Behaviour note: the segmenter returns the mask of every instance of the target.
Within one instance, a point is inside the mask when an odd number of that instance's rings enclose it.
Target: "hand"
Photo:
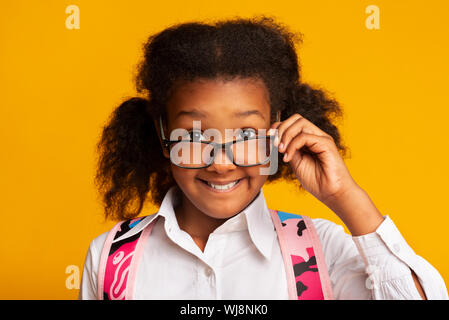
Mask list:
[[[299,114],[295,114],[284,121],[280,122],[276,122],[270,127],[273,129],[278,129],[278,139],[275,139],[275,145],[278,145],[279,152],[284,153],[283,161],[289,163],[298,180],[304,188],[319,200],[325,204],[332,203],[340,196],[344,194],[360,188],[352,178],[343,160],[340,155],[332,137]]]

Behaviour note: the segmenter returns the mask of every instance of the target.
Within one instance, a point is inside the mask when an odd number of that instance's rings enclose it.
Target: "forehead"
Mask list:
[[[212,121],[216,120],[225,121],[239,120],[249,117],[255,121],[270,121],[270,114],[269,93],[263,81],[259,79],[238,78],[233,80],[226,81],[221,79],[204,79],[178,84],[173,91],[172,95],[167,105],[169,122],[177,122],[195,119]]]

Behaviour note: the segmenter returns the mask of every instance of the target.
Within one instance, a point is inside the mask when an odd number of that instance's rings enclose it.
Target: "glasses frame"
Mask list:
[[[202,143],[212,145],[213,147],[214,154],[209,164],[203,166],[197,167],[188,167],[182,166],[173,162],[169,156],[170,161],[175,165],[181,168],[188,169],[199,169],[206,168],[210,166],[214,163],[217,152],[223,150],[223,146],[225,148],[226,156],[231,160],[233,164],[239,167],[251,167],[256,166],[263,165],[267,163],[271,160],[271,152],[269,158],[261,163],[248,165],[242,165],[235,163],[233,155],[230,146],[236,143],[248,140],[252,140],[264,138],[270,138],[270,144],[274,146],[272,152],[276,152],[277,148],[273,143],[275,136],[272,136],[260,136],[238,140],[227,142],[222,144],[211,141],[196,141]],[[184,141],[187,142],[191,142],[191,140],[170,140],[165,137],[163,128],[162,123],[162,116],[160,116],[159,121],[160,125],[161,139],[165,148],[169,150],[170,149],[170,145]],[[279,119],[279,113],[278,116]]]

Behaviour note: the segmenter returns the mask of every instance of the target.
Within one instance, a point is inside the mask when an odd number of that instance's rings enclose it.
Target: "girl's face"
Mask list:
[[[225,129],[253,129],[256,133],[260,129],[270,129],[270,115],[269,94],[262,80],[239,79],[226,82],[218,80],[198,80],[177,86],[167,105],[168,119],[168,128],[166,127],[165,135],[168,139],[173,129],[181,128],[190,131],[194,128],[193,121],[201,121],[201,131],[212,128],[219,131],[223,137],[221,143],[225,143]],[[211,218],[220,219],[228,219],[243,210],[256,196],[262,187],[268,176],[259,174],[261,166],[241,167],[234,165],[231,160],[227,158],[223,147],[222,155],[217,154],[214,163],[207,168],[195,169],[186,169],[170,164],[173,176],[183,193],[182,205],[191,210],[197,210]],[[235,181],[239,181],[235,186],[225,191],[212,188],[206,182],[222,185],[228,184]],[[169,159],[169,151],[164,148],[164,155]]]

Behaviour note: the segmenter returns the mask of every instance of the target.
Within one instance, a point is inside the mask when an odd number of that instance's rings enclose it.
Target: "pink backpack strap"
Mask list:
[[[134,235],[122,239],[118,241],[114,241],[136,226],[144,217],[140,217],[136,219],[132,219],[120,222],[114,226],[108,234],[101,253],[97,280],[97,298],[100,300],[129,300],[133,299],[134,286],[138,263],[143,251],[145,241],[150,234],[153,227],[157,219],[151,222],[150,224]]]
[[[333,299],[332,289],[320,241],[315,228],[311,219],[305,216],[269,209],[277,233],[286,271],[288,284],[289,299],[297,300],[314,300]]]

